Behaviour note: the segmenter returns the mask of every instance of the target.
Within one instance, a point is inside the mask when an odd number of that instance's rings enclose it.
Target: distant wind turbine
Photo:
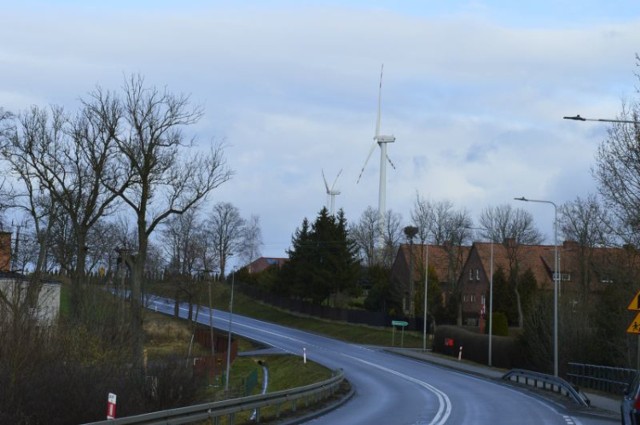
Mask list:
[[[370,158],[377,145],[380,147],[380,172],[379,193],[378,212],[381,218],[384,218],[386,211],[386,166],[387,160],[394,170],[395,168],[394,164],[391,161],[387,154],[387,144],[395,142],[395,137],[392,135],[380,135],[381,111],[381,98],[382,86],[383,64],[381,68],[379,91],[377,118],[374,138],[374,142],[372,146],[358,178],[357,183],[359,182]]]
[[[336,183],[342,171],[342,168],[338,173],[330,189],[322,169],[322,174],[326,190],[327,196],[328,206],[330,206],[330,214],[334,216],[335,202],[335,196],[340,194],[341,192],[335,189]]]

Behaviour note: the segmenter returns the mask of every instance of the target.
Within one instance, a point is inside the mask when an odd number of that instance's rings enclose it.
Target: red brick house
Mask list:
[[[412,315],[410,301],[412,299],[410,277],[413,282],[413,291],[422,293],[423,289],[418,290],[417,288],[423,288],[425,275],[425,268],[427,261],[429,269],[435,271],[442,293],[442,304],[446,305],[452,290],[452,283],[457,282],[462,268],[466,261],[470,251],[470,247],[445,245],[402,244],[399,248],[391,270],[391,276],[392,284],[402,297],[403,310],[406,315]],[[409,277],[410,264],[414,270]]]
[[[272,266],[277,266],[275,267],[281,268],[284,263],[288,261],[288,258],[266,257],[260,257],[247,265],[246,268],[249,273],[259,273]]]
[[[489,294],[492,260],[494,274],[500,266],[507,275],[516,259],[520,273],[531,269],[539,289],[552,291],[554,286],[555,245],[518,245],[508,240],[502,243],[474,242],[459,277],[459,285],[463,288],[462,301],[463,316],[468,324],[476,324],[483,306],[488,310],[489,306],[488,294]],[[637,278],[640,270],[640,256],[636,249],[626,248],[588,248],[571,241],[566,241],[558,247],[560,281],[559,294],[573,298],[574,302],[579,302],[582,297],[596,296],[599,291],[618,280],[632,281]]]

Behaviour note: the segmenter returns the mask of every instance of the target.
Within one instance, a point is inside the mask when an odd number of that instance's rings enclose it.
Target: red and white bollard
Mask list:
[[[117,400],[116,394],[110,393],[108,395],[107,417],[108,420],[112,420],[115,419],[116,415],[116,398]]]

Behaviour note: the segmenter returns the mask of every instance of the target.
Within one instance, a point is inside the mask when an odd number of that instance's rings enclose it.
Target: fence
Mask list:
[[[635,369],[629,369],[578,363],[568,363],[569,368],[567,375],[568,379],[574,384],[578,386],[618,395],[622,395],[626,387],[633,379],[637,372]]]
[[[260,423],[260,409],[275,406],[276,411],[275,416],[280,418],[280,414],[287,406],[295,412],[299,401],[305,402],[306,405],[326,399],[337,393],[345,379],[341,370],[328,380],[302,387],[265,394],[227,400],[149,413],[112,420],[94,422],[85,425],[136,425],[187,424],[200,421],[211,420],[213,424],[218,424],[221,418],[228,418],[228,423],[233,425],[237,413],[248,411],[255,411],[255,422]]]
[[[571,399],[578,404],[584,406],[589,406],[590,402],[587,397],[576,389],[568,382],[561,378],[537,372],[520,369],[513,369],[505,374],[502,379],[527,385],[540,389],[557,393],[567,397]]]
[[[398,316],[391,316],[385,313],[358,309],[347,309],[316,305],[302,300],[279,296],[262,290],[253,286],[244,284],[239,285],[236,281],[236,288],[248,296],[252,298],[260,300],[268,304],[290,311],[319,318],[357,324],[363,324],[373,326],[384,327],[391,326],[392,320],[406,321],[408,324],[405,330],[411,330],[422,331],[423,327],[423,319],[419,318]],[[430,319],[427,326],[430,327]]]

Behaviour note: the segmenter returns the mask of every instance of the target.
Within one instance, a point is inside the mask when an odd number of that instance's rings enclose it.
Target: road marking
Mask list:
[[[419,385],[435,394],[438,400],[439,405],[437,413],[429,425],[443,425],[448,419],[451,414],[452,407],[451,402],[447,395],[443,392],[435,387],[425,382],[399,372],[356,357],[345,354],[342,355],[344,356],[392,374]]]

